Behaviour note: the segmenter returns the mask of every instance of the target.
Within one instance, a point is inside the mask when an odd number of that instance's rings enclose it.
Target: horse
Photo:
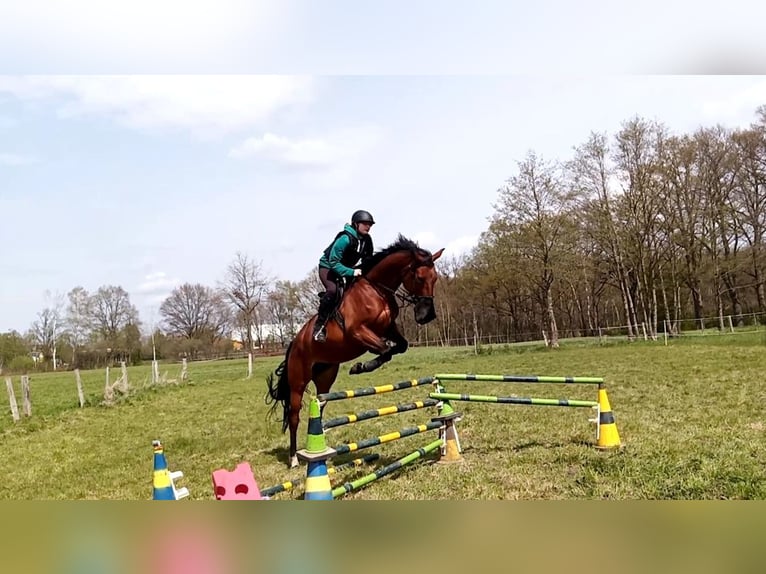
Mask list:
[[[280,402],[283,408],[282,431],[290,430],[289,469],[298,466],[296,437],[304,393],[310,381],[314,382],[318,394],[327,393],[335,381],[341,364],[355,359],[369,351],[377,356],[366,362],[357,362],[348,370],[351,375],[372,372],[390,360],[394,355],[404,353],[410,344],[395,325],[400,310],[396,297],[413,305],[415,323],[423,325],[435,320],[434,291],[437,275],[434,263],[442,254],[443,248],[433,253],[419,247],[417,243],[399,234],[395,241],[360,264],[362,275],[353,279],[344,291],[339,305],[326,325],[326,341],[318,342],[313,340],[312,331],[317,315],[310,317],[287,347],[284,360],[266,380],[268,387],[266,403],[273,403],[269,412],[274,412]]]

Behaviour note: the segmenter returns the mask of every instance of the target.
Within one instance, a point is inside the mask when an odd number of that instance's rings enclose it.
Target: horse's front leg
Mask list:
[[[390,348],[389,352],[391,356],[398,354],[402,354],[407,351],[409,344],[406,338],[402,335],[397,326],[396,323],[392,323],[387,332],[386,331],[386,336],[394,345]]]
[[[374,359],[365,363],[360,362],[353,365],[348,373],[353,375],[371,371],[377,368],[385,362],[390,359],[390,348],[386,341],[366,326],[362,325],[354,333],[353,338],[370,352],[380,355]]]
[[[385,335],[388,340],[392,342],[393,346],[386,345],[386,350],[382,352],[376,357],[364,363],[359,362],[352,366],[349,372],[351,375],[365,373],[373,371],[392,359],[392,355],[404,353],[408,347],[408,342],[399,331],[394,322]]]
[[[300,420],[300,412],[302,405],[303,392],[292,390],[290,398],[289,421],[290,447],[289,452],[289,468],[295,468],[299,466],[299,461],[297,455],[297,433]]]

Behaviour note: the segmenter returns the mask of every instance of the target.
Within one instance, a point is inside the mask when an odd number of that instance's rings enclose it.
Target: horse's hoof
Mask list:
[[[350,370],[349,373],[351,375],[359,374],[363,372],[363,364],[359,362],[353,365]]]
[[[297,456],[293,456],[290,461],[289,469],[297,468],[299,466],[299,462],[298,461]]]

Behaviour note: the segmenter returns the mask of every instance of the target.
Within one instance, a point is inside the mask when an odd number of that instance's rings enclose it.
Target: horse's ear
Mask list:
[[[444,248],[442,248],[440,249],[432,255],[432,261],[436,261],[442,254],[444,250]]]

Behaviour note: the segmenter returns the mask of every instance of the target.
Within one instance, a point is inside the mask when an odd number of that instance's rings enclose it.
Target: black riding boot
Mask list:
[[[334,306],[334,297],[325,295],[320,301],[318,311],[318,315],[313,328],[313,338],[315,341],[324,342],[326,339],[326,323]]]

